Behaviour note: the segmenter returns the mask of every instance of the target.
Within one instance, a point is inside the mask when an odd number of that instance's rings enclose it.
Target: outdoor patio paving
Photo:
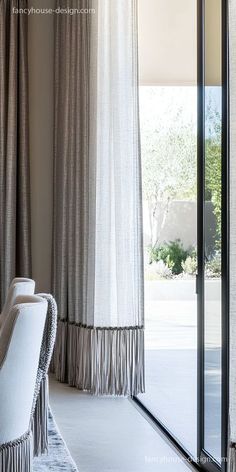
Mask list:
[[[196,457],[197,429],[197,304],[193,286],[192,296],[184,294],[186,299],[179,299],[173,300],[172,285],[170,285],[169,299],[164,299],[166,296],[160,295],[161,300],[155,299],[155,291],[150,290],[150,281],[149,286],[146,290],[145,339],[146,393],[139,396],[141,400],[150,411],[164,423],[192,455]],[[218,458],[219,454],[220,407],[219,409],[220,391],[219,358],[220,353],[219,338],[220,325],[216,322],[219,311],[219,303],[218,296],[219,288],[217,286],[215,296],[216,300],[212,300],[212,293],[207,303],[207,323],[206,330],[210,334],[207,339],[206,368],[206,394],[205,398],[207,411],[205,431],[206,445],[211,454]]]

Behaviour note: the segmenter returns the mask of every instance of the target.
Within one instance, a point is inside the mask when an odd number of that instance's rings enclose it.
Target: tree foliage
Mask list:
[[[206,184],[205,193],[205,199],[213,202],[214,212],[216,219],[216,228],[215,243],[217,249],[220,246],[221,240],[221,198],[222,194],[221,189],[221,168],[222,164],[221,155],[221,116],[212,103],[210,98],[207,109],[207,136],[205,144],[205,180]]]
[[[196,197],[196,154],[197,150],[196,137],[196,125],[192,122],[186,123],[183,118],[184,114],[181,106],[177,110],[173,106],[166,110],[166,113],[169,118],[168,126],[165,119],[165,128],[161,119],[155,123],[147,118],[142,124],[141,132],[142,140],[142,158],[144,199],[147,201],[149,213],[149,220],[151,231],[151,246],[154,247],[158,244],[160,234],[165,223],[171,201],[176,200],[190,200]]]
[[[143,186],[144,198],[148,205],[151,234],[151,248],[158,247],[160,234],[165,224],[171,201],[176,200],[196,200],[197,192],[197,137],[196,120],[187,121],[184,112],[183,105],[176,108],[176,104],[171,103],[166,108],[165,112],[170,121],[162,120],[161,115],[155,122],[151,115],[150,119],[147,114],[141,122],[142,152]],[[206,199],[212,201],[217,224],[215,239],[219,244],[221,229],[221,119],[220,115],[209,93],[206,114],[205,168],[205,191]]]

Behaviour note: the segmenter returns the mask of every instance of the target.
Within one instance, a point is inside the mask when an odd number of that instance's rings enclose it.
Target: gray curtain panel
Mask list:
[[[13,14],[13,6],[17,9],[27,6],[27,0],[0,0],[0,306],[2,306],[12,278],[16,276],[30,276],[31,272],[30,235],[29,173],[29,150],[28,127],[28,89],[27,66],[27,15]]]
[[[229,5],[229,28],[230,72],[230,407],[229,456],[229,472],[236,472],[236,5],[235,0],[230,0]]]
[[[70,8],[93,8],[94,13],[68,15],[62,14],[56,16],[55,35],[55,118],[53,268],[53,291],[58,304],[59,318],[57,340],[53,363],[57,379],[83,390],[87,390],[95,394],[129,395],[144,392],[144,342],[142,210],[141,191],[141,171],[138,109],[137,24],[136,0],[105,0],[101,1],[71,0]],[[60,0],[57,6],[66,7],[68,1]]]

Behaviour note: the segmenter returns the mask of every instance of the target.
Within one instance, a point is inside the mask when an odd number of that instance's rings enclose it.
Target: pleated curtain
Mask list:
[[[13,8],[24,8],[28,5],[26,0],[0,0],[0,306],[2,306],[5,299],[6,292],[13,277],[18,276],[31,276],[30,230],[29,175],[29,149],[28,126],[28,86],[27,63],[27,15],[13,14]]]
[[[70,8],[95,9],[94,13],[56,16],[55,35],[55,116],[54,139],[54,214],[53,237],[53,289],[58,305],[59,317],[57,341],[54,356],[54,366],[57,379],[77,388],[99,394],[129,395],[144,392],[144,331],[142,213],[140,146],[138,108],[137,19],[136,0],[104,0],[100,1],[70,0]],[[57,5],[63,8],[67,6],[67,0],[58,0]]]

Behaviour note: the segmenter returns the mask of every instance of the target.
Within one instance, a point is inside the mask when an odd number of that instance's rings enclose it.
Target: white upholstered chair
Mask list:
[[[48,304],[46,299],[35,295],[27,295],[17,297],[14,304],[0,330],[0,470],[10,472],[32,472],[32,435],[30,426],[32,418],[32,410],[34,402],[36,382],[38,371],[40,353],[45,325]]]
[[[28,278],[18,277],[20,278],[15,278],[13,279],[9,288],[5,303],[3,307],[2,311],[0,315],[0,329],[7,315],[10,311],[11,308],[14,304],[17,296],[22,295],[33,295],[35,290],[35,284],[34,280]]]

